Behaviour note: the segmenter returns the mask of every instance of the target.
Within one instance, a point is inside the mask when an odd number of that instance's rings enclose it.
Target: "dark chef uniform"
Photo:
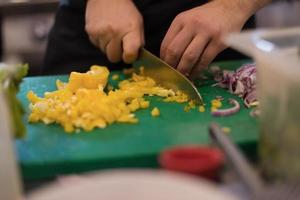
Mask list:
[[[89,66],[95,64],[108,66],[111,70],[120,69],[126,66],[123,62],[115,64],[109,62],[104,54],[102,54],[100,50],[91,44],[85,31],[85,14],[86,0],[62,0],[56,16],[55,23],[50,33],[49,38],[43,71],[44,74],[55,74],[68,73],[75,70],[82,72],[87,70]],[[133,0],[136,6],[143,16],[144,21],[145,41],[145,48],[158,56],[161,43],[173,19],[180,13],[184,11],[195,7],[207,2],[204,0]],[[241,58],[242,56],[232,50],[226,50],[218,56],[217,60],[224,60]],[[252,18],[245,27],[253,27],[254,23]]]

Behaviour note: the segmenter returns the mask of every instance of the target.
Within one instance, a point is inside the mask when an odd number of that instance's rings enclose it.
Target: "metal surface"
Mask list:
[[[189,97],[189,98],[194,100],[198,104],[203,104],[203,102],[202,98],[200,94],[194,85],[183,75],[166,63],[148,51],[144,49],[141,49],[139,57],[133,64],[133,65],[138,71],[141,66],[145,67],[144,68],[144,73],[145,75],[150,77],[156,81],[156,83],[164,87],[169,89],[173,89],[175,91],[180,90],[186,93]]]
[[[276,200],[293,200],[300,199],[300,186],[299,181],[295,182],[282,182],[274,183],[270,185],[266,185],[262,179],[258,175],[247,161],[245,157],[222,131],[219,125],[212,123],[209,130],[211,138],[216,142],[225,153],[230,163],[233,168],[235,173],[236,173],[252,195],[251,199],[256,200],[265,200],[269,199]]]
[[[256,194],[260,193],[262,188],[263,188],[263,182],[250,165],[242,154],[222,131],[220,127],[220,126],[215,123],[211,123],[209,131],[211,137],[224,152],[226,156],[236,173],[251,192],[252,194]]]

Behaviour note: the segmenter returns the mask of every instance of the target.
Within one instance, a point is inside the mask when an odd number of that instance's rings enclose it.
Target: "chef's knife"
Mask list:
[[[203,103],[202,97],[196,88],[189,79],[188,79],[182,74],[172,67],[148,51],[143,48],[140,51],[138,59],[133,63],[134,69],[138,70],[142,67],[144,67],[144,75],[149,77],[153,79],[159,85],[166,88],[171,89],[175,91],[180,90],[187,94],[190,99],[195,101],[196,104],[202,105]]]

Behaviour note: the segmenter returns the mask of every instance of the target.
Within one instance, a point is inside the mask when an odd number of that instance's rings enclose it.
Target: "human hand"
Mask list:
[[[109,60],[114,63],[122,60],[127,63],[132,63],[137,58],[138,54],[139,48],[144,45],[144,37],[143,20],[141,15],[131,0],[87,0],[86,15],[86,24],[85,28],[90,40],[95,46],[100,48],[102,52],[106,54]]]
[[[246,21],[252,14],[255,7],[249,3],[251,1],[242,1],[238,0],[240,3],[235,0],[227,1],[229,0],[216,0],[187,11],[180,13],[173,21],[161,45],[161,58],[181,72],[193,79],[199,76],[200,72],[208,66],[216,56],[219,53],[227,47],[222,43],[222,38],[229,33],[233,32],[240,31]],[[242,2],[248,2],[247,4]]]

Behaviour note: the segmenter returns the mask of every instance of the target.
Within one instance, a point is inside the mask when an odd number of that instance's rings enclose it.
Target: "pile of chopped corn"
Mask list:
[[[103,89],[106,87],[109,75],[109,70],[105,67],[93,65],[87,73],[71,72],[68,83],[64,83],[59,80],[56,81],[57,90],[52,92],[46,92],[43,97],[39,97],[32,91],[28,91],[27,98],[29,99],[31,112],[29,116],[29,122],[36,122],[41,121],[46,124],[55,123],[59,124],[63,127],[65,131],[69,133],[80,130],[90,131],[96,128],[104,128],[108,125],[116,122],[133,123],[137,123],[138,121],[133,112],[141,108],[148,108],[151,103],[143,98],[146,95],[152,96],[154,95],[164,97],[167,102],[171,101],[180,103],[188,101],[188,96],[180,91],[175,91],[158,86],[153,79],[133,73],[130,79],[124,80],[119,83],[119,89],[110,90],[107,94]],[[159,116],[160,112],[158,108],[154,108],[151,113],[152,116]],[[116,81],[119,77],[115,76],[114,78]]]

